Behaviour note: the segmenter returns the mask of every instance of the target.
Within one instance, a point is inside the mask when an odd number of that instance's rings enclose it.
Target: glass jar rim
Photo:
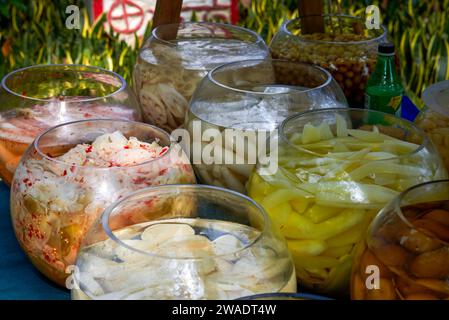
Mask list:
[[[282,300],[287,298],[291,298],[299,300],[333,300],[333,299],[322,296],[317,295],[308,293],[297,293],[279,292],[275,292],[273,293],[265,293],[252,295],[243,297],[236,299],[237,300],[257,300],[262,299],[267,300],[270,298],[281,298],[278,300]]]
[[[67,103],[76,102],[90,102],[104,99],[109,98],[119,93],[124,91],[127,87],[127,83],[125,79],[119,74],[109,70],[96,66],[91,66],[79,64],[39,64],[17,69],[5,75],[1,81],[1,87],[9,93],[18,97],[29,100],[43,102],[50,102],[54,101],[54,98],[50,98],[46,99],[42,98],[37,98],[24,95],[15,91],[8,87],[7,80],[14,76],[18,73],[23,72],[31,72],[35,70],[53,68],[66,68],[74,72],[78,72],[83,71],[80,69],[85,69],[92,72],[96,71],[100,71],[101,73],[111,75],[120,82],[120,86],[113,92],[102,96],[98,96],[79,99],[73,100],[67,99],[62,101]]]
[[[353,108],[327,108],[325,109],[307,110],[307,111],[296,114],[289,117],[284,120],[279,127],[279,134],[280,138],[287,142],[287,144],[291,147],[298,149],[298,147],[292,143],[288,138],[285,133],[288,123],[299,118],[309,115],[317,114],[332,113],[336,114],[340,112],[344,112],[348,113],[355,112],[360,112],[376,114],[382,116],[387,116],[391,118],[394,118],[406,124],[416,131],[419,135],[423,139],[417,148],[414,150],[404,154],[385,159],[371,160],[369,162],[388,161],[398,159],[411,156],[419,152],[424,149],[427,144],[431,143],[431,142],[423,130],[417,126],[412,122],[406,119],[397,117],[393,115],[374,110]],[[312,152],[318,156],[325,156],[324,154],[320,154]]]
[[[430,234],[424,233],[418,229],[411,223],[407,217],[405,217],[402,211],[403,202],[404,198],[412,192],[418,189],[424,188],[430,185],[435,185],[440,184],[445,185],[449,188],[449,179],[444,179],[441,180],[428,181],[411,187],[402,192],[393,200],[393,204],[394,210],[396,214],[401,220],[403,222],[409,227],[415,230],[419,233],[424,235],[430,238],[435,239],[442,241],[435,236],[431,236]],[[449,201],[449,195],[447,199]]]
[[[226,90],[246,94],[258,96],[270,96],[300,94],[307,93],[312,91],[321,89],[325,87],[330,84],[333,79],[332,75],[325,69],[317,65],[303,62],[299,62],[280,59],[250,59],[246,60],[236,61],[217,66],[208,73],[207,78],[214,84]],[[231,66],[239,65],[243,65],[246,63],[252,63],[251,62],[258,63],[256,62],[271,63],[271,62],[278,63],[287,64],[300,65],[312,68],[326,76],[326,80],[321,84],[317,86],[312,88],[300,89],[300,87],[290,86],[295,91],[282,92],[278,93],[274,92],[264,92],[240,89],[222,83],[215,78],[215,74],[223,69],[227,68]]]
[[[190,21],[186,22],[182,21],[184,22],[176,23],[164,24],[157,27],[152,30],[151,34],[154,38],[163,43],[168,45],[175,46],[177,45],[168,40],[165,40],[158,36],[157,32],[164,28],[174,27],[176,25],[185,27],[186,26],[216,26],[220,27],[224,29],[235,30],[252,36],[255,40],[252,44],[258,44],[262,43],[265,45],[264,41],[260,35],[254,31],[246,28],[230,24],[210,22],[192,22]],[[202,37],[191,37],[190,39],[199,39]]]
[[[382,34],[374,38],[364,40],[354,41],[340,41],[318,40],[306,39],[301,36],[295,35],[287,28],[292,24],[298,22],[302,19],[316,16],[341,18],[346,19],[350,19],[362,21],[360,17],[350,15],[342,14],[323,14],[321,15],[317,14],[315,15],[309,15],[301,16],[297,18],[287,21],[281,26],[281,30],[291,36],[297,37],[304,42],[321,44],[340,45],[352,45],[369,44],[381,41],[387,36],[387,30],[384,25],[380,25],[382,30]]]
[[[33,145],[34,149],[38,152],[38,154],[46,160],[61,165],[72,168],[76,168],[82,170],[93,170],[97,171],[106,170],[127,170],[129,169],[147,165],[154,162],[159,161],[164,158],[169,156],[173,152],[174,152],[173,148],[177,145],[171,135],[164,130],[158,127],[148,124],[140,122],[128,120],[110,119],[91,119],[87,120],[79,120],[60,124],[56,126],[50,128],[41,134],[34,140]],[[94,123],[102,122],[106,123],[108,122],[123,123],[138,126],[146,127],[160,133],[165,136],[170,143],[168,151],[161,156],[159,156],[156,158],[139,163],[127,166],[97,167],[93,166],[91,167],[71,164],[54,158],[44,153],[39,146],[40,140],[46,135],[53,131],[65,126],[74,125],[82,123],[88,123],[90,122],[96,122]]]
[[[270,226],[270,221],[266,212],[259,204],[249,197],[238,192],[231,190],[215,186],[198,184],[169,184],[144,188],[129,194],[106,208],[101,216],[101,226],[108,237],[119,245],[137,253],[150,257],[172,260],[191,261],[199,261],[212,258],[219,258],[229,256],[233,256],[251,248],[265,236]],[[116,208],[134,198],[144,197],[149,194],[156,193],[163,190],[174,195],[180,195],[184,189],[190,192],[199,192],[203,190],[212,190],[221,193],[225,193],[241,199],[256,209],[258,213],[262,216],[264,225],[262,230],[258,236],[247,245],[232,252],[223,254],[216,254],[205,257],[176,257],[156,254],[138,249],[125,243],[114,234],[109,225],[109,218]]]

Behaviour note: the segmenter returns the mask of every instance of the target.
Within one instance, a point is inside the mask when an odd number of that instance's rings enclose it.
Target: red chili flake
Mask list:
[[[87,153],[93,152],[92,151],[92,147],[93,149],[92,145],[91,145],[87,147],[85,151]]]
[[[27,185],[29,187],[31,187],[33,185],[30,181]]]
[[[66,176],[67,174],[67,170],[64,170],[62,176]]]
[[[147,200],[143,202],[145,203],[144,204],[149,207],[151,207],[153,204],[154,200]]]
[[[164,168],[166,169],[162,169],[159,171],[159,175],[165,175],[167,173],[168,169],[169,168]]]
[[[32,215],[32,219],[36,219],[37,218],[36,214],[33,213]]]
[[[30,180],[28,178],[24,178],[26,179],[23,179],[23,183],[27,184]]]
[[[161,156],[167,152],[169,148],[167,147],[163,147],[159,154],[159,156]]]
[[[26,96],[26,91],[22,91],[22,96]]]
[[[84,113],[84,117],[87,118],[91,117],[92,115],[88,113]]]
[[[124,149],[130,149],[130,146],[126,145],[125,147],[124,145]]]
[[[138,177],[133,179],[133,183],[138,184],[140,184],[144,182],[145,180],[145,178],[143,177]]]
[[[44,255],[45,260],[48,260],[46,261],[51,262],[50,256],[46,253]]]
[[[75,169],[75,166],[71,166],[70,168],[70,172],[74,173]]]

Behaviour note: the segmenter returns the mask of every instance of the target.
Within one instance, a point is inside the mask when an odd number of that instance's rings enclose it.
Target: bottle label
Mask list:
[[[365,107],[368,109],[375,110],[391,114],[397,114],[400,112],[400,108],[402,99],[402,95],[392,96],[377,96],[365,94]]]

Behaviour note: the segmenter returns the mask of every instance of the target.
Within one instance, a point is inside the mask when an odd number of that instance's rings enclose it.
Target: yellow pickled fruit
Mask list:
[[[427,216],[426,218],[420,219],[412,223],[417,229],[421,230],[426,233],[428,233],[437,237],[441,240],[445,241],[449,241],[449,227],[448,227],[443,224],[432,219],[427,219]]]
[[[392,273],[370,250],[366,250],[363,254],[360,259],[359,271],[361,275],[365,278],[369,275],[366,273],[367,267],[371,266],[375,266],[379,268],[380,277],[383,278],[387,278],[391,277]]]
[[[411,229],[401,237],[400,242],[403,247],[412,252],[417,253],[421,253],[434,250],[439,248],[443,245],[440,242],[430,237],[425,234],[414,229]]]
[[[431,294],[427,293],[414,293],[416,294],[411,294],[405,297],[405,300],[437,300],[439,299],[435,296]]]
[[[364,300],[365,296],[365,291],[366,287],[364,282],[363,282],[361,276],[356,273],[355,273],[352,278],[351,283],[351,299],[356,300]]]
[[[369,300],[395,300],[397,297],[395,288],[391,280],[383,278],[381,278],[379,282],[379,286],[381,286],[377,289],[367,289],[366,292],[366,298]]]
[[[305,216],[312,220],[315,223],[319,223],[335,216],[339,214],[342,210],[341,208],[322,206],[315,204],[305,213]]]
[[[382,262],[387,266],[394,267],[402,267],[408,259],[408,253],[401,247],[397,245],[393,244],[387,244],[375,248],[374,253],[378,259]]]
[[[442,248],[437,250],[423,253],[418,256],[411,262],[410,267],[410,272],[416,276],[420,278],[444,278],[449,277],[449,248]]]
[[[440,223],[448,227],[449,227],[449,212],[445,210],[440,209],[436,209],[425,215],[426,220],[427,219],[430,219]]]
[[[405,297],[416,294],[430,294],[435,295],[433,290],[430,289],[426,287],[420,285],[412,281],[406,281],[408,280],[401,278],[403,277],[397,277],[395,281],[397,287],[400,293],[403,297]]]

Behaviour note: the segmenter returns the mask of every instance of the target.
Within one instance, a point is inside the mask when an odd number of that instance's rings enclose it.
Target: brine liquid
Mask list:
[[[202,219],[172,219],[134,225],[114,232],[123,242],[155,255],[147,255],[124,248],[110,239],[92,245],[81,250],[77,264],[79,271],[79,290],[72,290],[73,299],[233,299],[254,294],[272,292],[296,292],[296,280],[293,266],[285,245],[282,241],[264,236],[256,229],[236,223]],[[154,227],[163,227],[166,231],[162,233],[151,233]],[[180,235],[179,229],[188,230],[190,226],[193,230],[191,234]]]
[[[170,41],[174,45],[166,49],[169,54],[164,56],[159,56],[163,51],[148,49],[143,50],[140,54],[141,59],[150,64],[159,65],[163,61],[168,63],[168,67],[179,65],[188,70],[208,71],[217,66],[237,61],[252,59],[265,59],[268,55],[267,51],[254,44],[239,40],[228,39],[202,38],[200,39]],[[154,48],[164,48],[162,45]]]

